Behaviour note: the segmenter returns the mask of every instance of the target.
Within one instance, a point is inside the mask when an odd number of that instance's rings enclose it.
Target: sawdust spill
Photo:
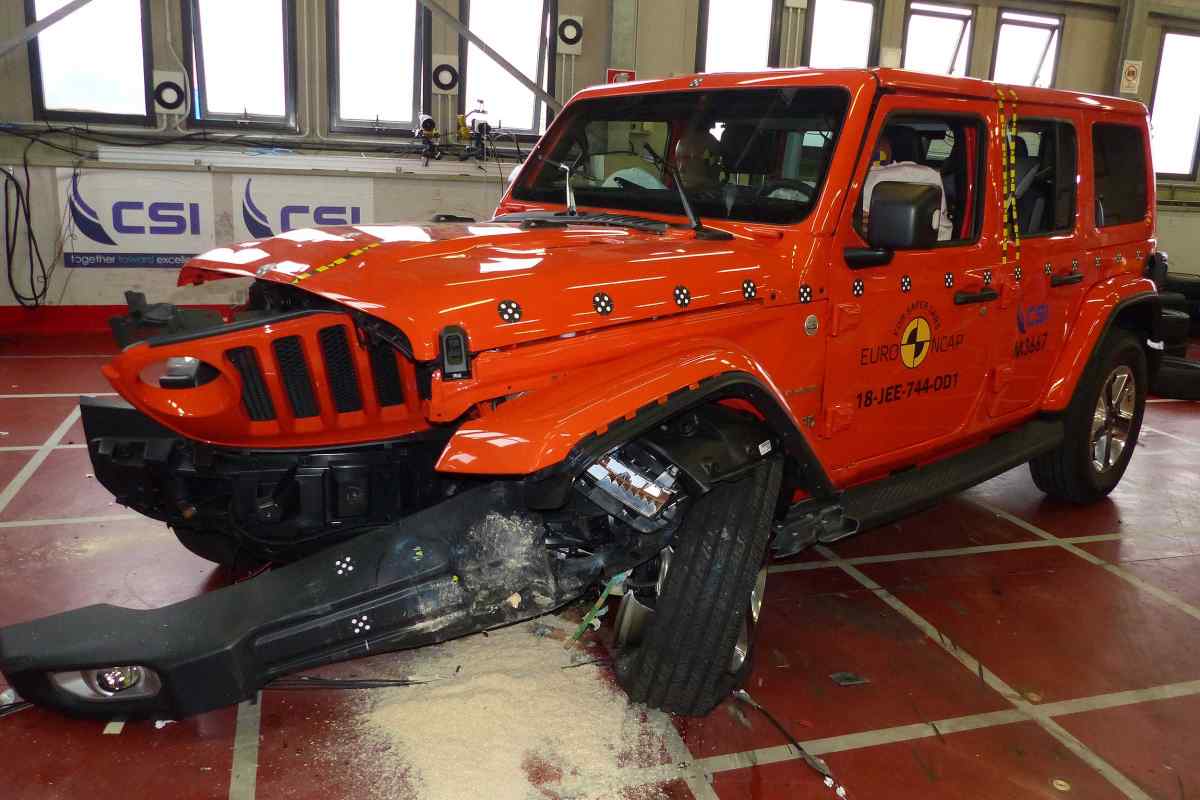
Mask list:
[[[361,766],[376,774],[374,798],[419,798],[423,800],[455,800],[486,797],[492,800],[577,800],[624,797],[646,800],[663,796],[656,787],[627,788],[636,783],[636,769],[670,762],[663,738],[641,708],[631,706],[604,666],[584,663],[605,656],[602,646],[564,648],[563,642],[575,624],[553,616],[418,651],[409,666],[414,674],[442,676],[429,684],[373,692],[369,706],[359,720],[360,734],[370,745],[357,750],[375,763]]]

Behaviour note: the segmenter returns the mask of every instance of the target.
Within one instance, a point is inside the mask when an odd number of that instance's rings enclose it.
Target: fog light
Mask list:
[[[188,388],[194,388],[204,385],[217,377],[219,373],[215,368],[195,357],[185,356],[168,357],[165,362],[165,372],[161,376],[158,381],[161,388],[177,389]]]
[[[148,667],[133,665],[123,665],[53,673],[50,677],[52,683],[61,689],[82,699],[94,701],[113,701],[153,697],[161,690],[161,681],[156,672]]]

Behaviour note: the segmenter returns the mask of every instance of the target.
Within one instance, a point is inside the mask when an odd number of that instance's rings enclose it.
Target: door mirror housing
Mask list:
[[[867,240],[871,248],[885,250],[927,249],[937,242],[936,216],[940,211],[942,199],[942,190],[930,185],[891,181],[882,181],[873,188],[868,218]]]

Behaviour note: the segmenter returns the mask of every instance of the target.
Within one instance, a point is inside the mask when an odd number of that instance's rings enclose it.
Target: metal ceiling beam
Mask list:
[[[16,36],[0,44],[0,58],[18,47],[30,41],[47,28],[91,2],[93,0],[73,0],[73,1],[29,26]]]
[[[423,6],[441,19],[461,36],[474,44],[526,88],[556,112],[562,110],[562,103],[541,88],[536,82],[532,81],[479,37],[470,31],[467,26],[432,0],[416,0]]]

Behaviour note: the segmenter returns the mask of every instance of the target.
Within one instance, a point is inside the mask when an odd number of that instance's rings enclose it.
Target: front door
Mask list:
[[[988,381],[999,298],[1003,292],[999,245],[993,235],[1000,214],[998,178],[989,161],[998,151],[988,136],[996,106],[985,102],[955,101],[950,112],[930,111],[931,100],[888,96],[881,103],[867,140],[873,145],[870,162],[860,163],[836,232],[830,286],[832,311],[821,436],[829,439],[833,466],[852,482],[857,475],[914,463],[933,446],[949,443],[972,428]],[[854,268],[843,259],[846,248],[864,248],[869,203],[863,199],[881,180],[941,185],[945,201],[935,247],[895,252],[886,264]]]

